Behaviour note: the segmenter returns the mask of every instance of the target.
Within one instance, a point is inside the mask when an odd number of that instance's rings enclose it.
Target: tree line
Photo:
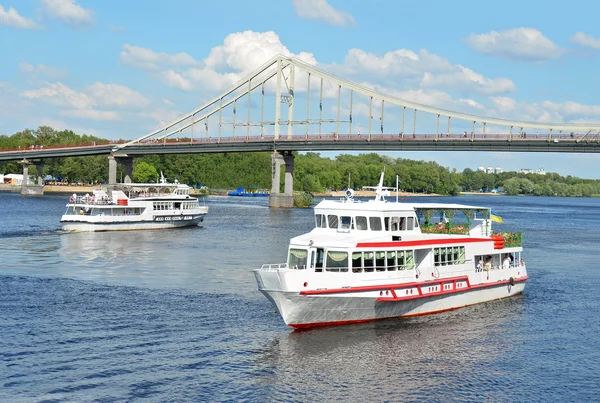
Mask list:
[[[458,173],[456,169],[449,169],[431,161],[418,161],[370,153],[357,155],[341,154],[333,158],[326,158],[317,153],[296,153],[294,165],[294,190],[314,193],[349,187],[356,189],[377,184],[381,173],[385,169],[385,186],[395,187],[397,175],[400,189],[407,192],[455,195],[461,192],[489,191],[497,189],[510,195],[532,195],[586,197],[600,195],[600,181],[549,173],[545,175],[510,172],[494,174],[477,171],[468,168]],[[230,189],[242,186],[254,186],[271,189],[271,153],[219,153],[215,154],[151,155],[134,159],[134,182],[153,182],[158,181],[161,171],[170,182],[175,180],[194,186],[203,185],[215,189]],[[105,156],[50,158],[45,161],[43,175],[49,175],[65,182],[104,183],[108,178],[108,160]],[[108,140],[86,135],[78,135],[69,130],[57,131],[45,125],[35,130],[25,130],[9,136],[0,134],[0,149],[12,149],[64,145],[99,144],[108,142]],[[17,173],[23,171],[17,161],[0,162],[0,173]],[[117,175],[122,179],[123,172],[120,166]]]

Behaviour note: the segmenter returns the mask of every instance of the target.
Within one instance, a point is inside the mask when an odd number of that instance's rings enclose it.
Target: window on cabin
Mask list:
[[[327,253],[326,267],[326,271],[331,272],[348,272],[348,252],[342,251],[333,251],[329,250]]]
[[[386,262],[387,270],[390,271],[394,271],[397,269],[396,256],[396,252],[394,251],[387,251],[386,254]]]
[[[359,230],[366,230],[368,229],[367,218],[364,216],[358,216],[355,218],[356,224],[356,229]]]
[[[399,270],[410,270],[415,268],[414,257],[414,252],[411,250],[407,251],[397,251],[398,269]]]
[[[324,250],[320,248],[317,249],[316,261],[314,262],[315,272],[322,272],[323,270]]]
[[[289,267],[292,269],[306,269],[308,253],[308,251],[304,249],[290,249],[289,256]]]
[[[386,269],[386,252],[384,251],[378,251],[380,252],[375,252],[375,257],[376,271],[385,271]]]
[[[340,219],[340,224],[341,222],[340,229],[351,229],[352,219],[350,216],[341,216]]]
[[[322,214],[316,214],[315,216],[316,224],[316,228],[326,228],[327,226],[326,220],[324,215]]]
[[[375,260],[374,258],[375,256],[374,252],[364,252],[363,257],[364,255],[364,271],[367,272],[374,272]]]
[[[391,223],[390,230],[394,232],[399,231],[400,231],[404,228],[402,228],[403,217],[391,217]]]
[[[461,264],[465,262],[465,249],[463,245],[458,247],[434,248],[433,252],[434,254],[434,265],[437,266]]]
[[[409,231],[414,229],[415,223],[414,217],[407,217],[407,219],[406,230],[410,230]],[[418,222],[416,225],[418,226]]]
[[[369,217],[369,225],[371,230],[374,231],[380,231],[382,230],[382,226],[381,219],[380,217]]]
[[[331,228],[338,228],[338,216],[336,215],[329,215],[327,216],[328,222],[328,227]]]
[[[362,266],[362,252],[353,252],[352,255],[352,271],[355,273],[361,272],[363,271]]]

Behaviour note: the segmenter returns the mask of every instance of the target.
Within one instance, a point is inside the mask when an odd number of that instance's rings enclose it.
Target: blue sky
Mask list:
[[[217,2],[178,0],[164,1],[0,0],[0,135],[43,125],[111,138],[136,138],[202,103],[278,53],[296,56],[336,75],[409,100],[454,111],[509,119],[548,122],[600,122],[599,79],[600,29],[597,22],[600,3],[591,1],[519,1],[487,2],[464,0],[459,2],[433,1],[428,2],[336,0],[266,0]],[[429,160],[457,169],[497,166],[510,170],[543,168],[547,171],[588,178],[600,178],[600,156],[538,153],[412,152],[390,156]],[[385,122],[399,123],[392,115]]]

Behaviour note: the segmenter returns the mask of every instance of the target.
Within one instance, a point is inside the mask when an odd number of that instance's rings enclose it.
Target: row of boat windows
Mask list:
[[[418,221],[411,217],[402,217],[398,216],[390,217],[384,217],[382,222],[382,217],[350,216],[341,216],[335,215],[315,214],[315,220],[316,228],[325,228],[353,230],[361,230],[382,231],[385,227],[385,231],[409,231],[418,226]]]
[[[137,215],[141,215],[144,210],[143,208],[130,208],[132,207],[124,208],[89,208],[80,207],[76,208],[68,207],[64,215],[77,215],[100,216],[118,216]]]
[[[153,202],[153,210],[166,210],[181,209],[185,210],[194,209],[198,208],[198,205],[196,201],[191,201],[189,202],[176,202],[175,204],[172,202]]]
[[[440,266],[460,264],[465,263],[465,248],[463,245],[458,247],[449,247],[435,248],[433,249],[434,255],[434,266]]]
[[[348,272],[350,268],[355,273],[379,271],[377,272],[404,270],[411,270],[415,269],[414,251],[410,250],[398,251],[375,251],[353,252],[350,256],[349,252],[329,250],[325,253],[324,249],[317,249],[316,252],[312,252],[310,264],[315,268],[315,272]],[[309,263],[308,258],[308,251],[303,249],[290,249],[289,262],[289,267],[297,269],[306,269]]]

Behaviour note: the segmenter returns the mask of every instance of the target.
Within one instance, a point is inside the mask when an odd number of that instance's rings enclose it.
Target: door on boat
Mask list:
[[[314,270],[316,272],[322,272],[323,270],[324,253],[324,249],[320,248],[311,248],[309,249],[310,255],[310,268]]]

